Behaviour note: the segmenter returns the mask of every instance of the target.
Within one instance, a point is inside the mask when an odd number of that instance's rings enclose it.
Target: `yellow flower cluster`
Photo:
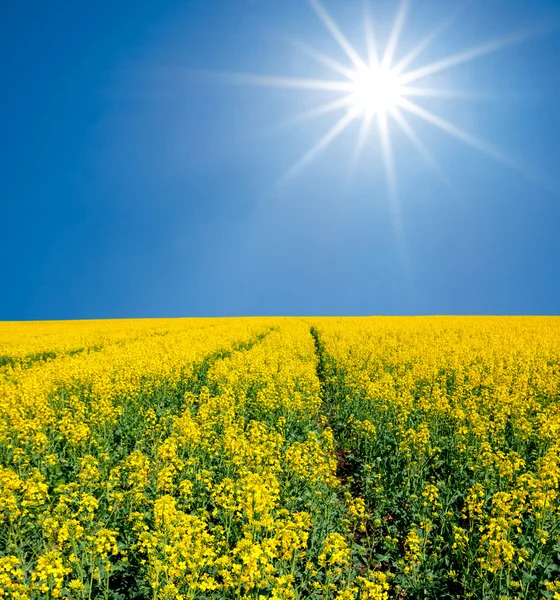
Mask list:
[[[38,600],[43,598],[169,600],[303,600],[387,600],[391,598],[559,598],[560,498],[560,318],[433,318],[318,318],[180,319],[0,324],[0,599]]]
[[[553,317],[392,317],[388,318],[320,319],[311,320],[322,356],[323,376],[331,398],[330,421],[342,450],[353,457],[355,486],[365,491],[364,498],[374,522],[381,524],[376,549],[386,562],[399,565],[394,577],[408,597],[497,597],[549,598],[553,588],[544,589],[541,583],[558,570],[557,556],[560,527],[560,410],[560,319]]]
[[[51,360],[60,355],[95,351],[107,345],[118,343],[125,343],[134,339],[151,335],[165,335],[168,331],[179,327],[183,329],[187,326],[200,327],[199,319],[185,319],[180,322],[166,319],[128,320],[111,320],[22,322],[0,322],[0,365],[30,364],[36,361]]]
[[[30,599],[67,597],[76,599],[137,597],[146,599],[251,598],[294,599],[313,595],[327,599],[346,594],[353,598],[387,598],[388,584],[383,573],[364,571],[346,513],[364,529],[367,517],[363,500],[347,504],[337,475],[336,442],[324,414],[318,355],[308,324],[298,319],[247,319],[96,322],[39,324],[33,332],[30,324],[3,324],[7,333],[2,352],[11,358],[0,369],[0,597]]]

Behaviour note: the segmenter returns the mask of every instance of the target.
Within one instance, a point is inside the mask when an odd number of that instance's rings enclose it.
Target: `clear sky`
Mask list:
[[[294,39],[352,70],[351,59],[322,21],[320,8],[302,0],[186,0],[70,2],[22,2],[4,2],[0,10],[1,128],[1,274],[0,315],[1,320],[245,315],[466,314],[560,314],[560,6],[553,0],[413,1],[393,53],[395,63],[447,18],[459,11],[407,69],[415,70],[493,40],[497,49],[422,78],[417,84],[448,91],[445,96],[410,98],[424,111],[453,126],[461,139],[421,116],[402,111],[417,138],[434,159],[429,163],[394,118],[386,119],[395,175],[388,178],[381,128],[374,122],[355,161],[363,115],[356,118],[327,146],[295,170],[291,169],[345,114],[347,107],[293,122],[295,116],[341,97],[337,91],[260,85],[264,80],[230,76],[237,72],[262,76],[342,81],[345,77],[295,43]],[[362,0],[324,0],[322,5],[361,58],[367,56]],[[371,16],[381,51],[389,38],[397,5],[394,0],[371,0]]]

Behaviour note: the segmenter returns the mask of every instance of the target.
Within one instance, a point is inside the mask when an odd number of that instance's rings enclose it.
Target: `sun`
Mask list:
[[[355,112],[361,115],[373,116],[378,113],[393,113],[398,106],[402,99],[403,95],[397,74],[390,69],[379,65],[374,65],[356,72],[355,77],[354,87],[351,98],[352,105]]]
[[[284,173],[276,184],[284,184],[308,165],[354,122],[360,122],[355,154],[352,159],[354,167],[371,137],[380,144],[390,199],[396,204],[396,173],[391,137],[391,128],[398,127],[431,167],[441,176],[441,171],[409,118],[426,122],[463,143],[531,179],[536,179],[532,173],[495,147],[422,106],[416,100],[428,98],[467,100],[485,99],[489,95],[450,89],[434,88],[423,84],[425,79],[499,50],[522,42],[545,32],[546,28],[531,28],[518,31],[443,57],[432,62],[418,64],[418,59],[434,41],[457,17],[461,9],[437,24],[406,53],[401,54],[400,41],[412,0],[401,0],[386,44],[382,52],[378,51],[374,29],[374,23],[368,8],[368,0],[364,0],[365,11],[363,20],[367,53],[362,57],[347,38],[319,0],[308,0],[311,7],[344,54],[347,62],[317,51],[302,42],[291,42],[300,50],[337,74],[337,78],[321,79],[240,74],[230,74],[228,78],[233,82],[261,86],[334,93],[336,98],[293,117],[287,124],[299,125],[308,120],[339,111],[343,113],[308,151]]]

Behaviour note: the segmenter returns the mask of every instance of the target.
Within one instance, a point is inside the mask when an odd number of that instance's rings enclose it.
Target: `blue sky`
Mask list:
[[[491,93],[482,99],[418,98],[418,104],[504,152],[520,169],[503,164],[416,117],[408,120],[434,158],[443,177],[434,172],[395,122],[390,123],[399,217],[388,188],[378,136],[372,132],[356,167],[351,168],[360,122],[354,122],[296,176],[278,186],[283,175],[344,113],[325,114],[291,127],[277,125],[336,96],[326,91],[282,89],[234,83],[217,73],[252,73],[262,75],[330,79],[338,76],[288,42],[298,39],[346,65],[347,57],[305,0],[231,0],[127,2],[5,2],[0,13],[0,61],[3,85],[1,114],[2,284],[1,320],[245,315],[466,314],[560,314],[560,173],[557,166],[560,153],[560,6],[550,0],[471,1],[415,62],[415,68],[523,28],[550,26],[546,32],[431,77],[433,86]],[[415,0],[397,46],[397,59],[460,5],[456,0]],[[324,6],[362,56],[365,52],[362,1],[324,0]],[[371,0],[374,25],[382,46],[390,31],[396,2]]]

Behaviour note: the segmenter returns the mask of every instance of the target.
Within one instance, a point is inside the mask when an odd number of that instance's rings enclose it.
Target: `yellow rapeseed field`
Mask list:
[[[255,599],[378,600],[418,598],[560,599],[560,317],[263,318],[171,319],[24,323],[0,323],[0,599],[152,600]]]

